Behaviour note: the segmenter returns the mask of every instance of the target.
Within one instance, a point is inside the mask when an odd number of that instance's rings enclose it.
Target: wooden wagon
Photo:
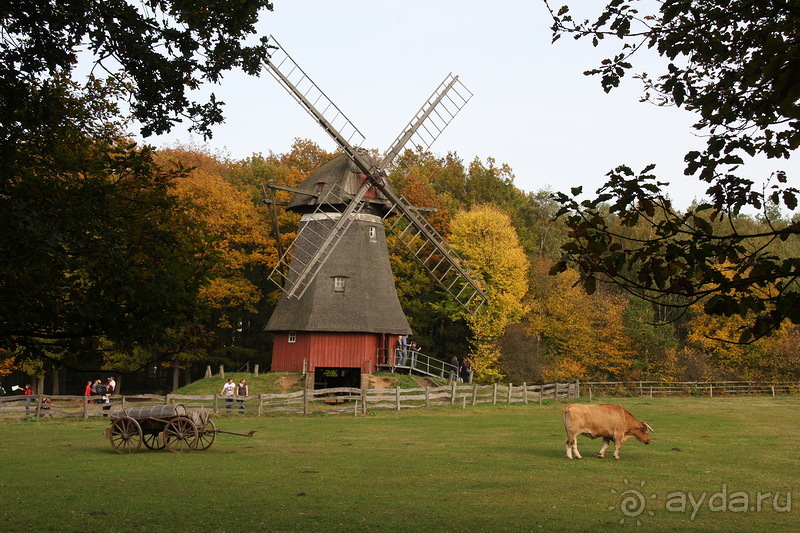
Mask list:
[[[217,433],[228,433],[236,435],[252,437],[254,430],[247,434],[234,433],[217,430],[214,423],[211,419],[209,411],[202,409],[187,410],[183,404],[162,405],[116,409],[110,412],[111,425],[106,431],[106,437],[110,440],[113,450],[120,454],[137,452],[143,443],[149,449],[155,450],[166,449],[173,452],[184,452],[194,450],[206,450],[214,443]]]

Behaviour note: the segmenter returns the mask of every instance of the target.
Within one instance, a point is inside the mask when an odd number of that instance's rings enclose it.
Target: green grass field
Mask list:
[[[140,532],[381,531],[600,531],[604,529],[639,531],[800,531],[800,450],[800,398],[675,399],[627,399],[619,401],[654,427],[653,443],[647,447],[631,439],[622,448],[620,461],[594,458],[601,441],[580,437],[581,461],[565,460],[561,404],[381,411],[365,416],[275,416],[260,418],[225,415],[214,418],[218,428],[236,432],[258,431],[252,439],[220,434],[211,449],[180,454],[143,449],[135,455],[116,455],[103,435],[109,420],[52,419],[33,422],[0,422],[0,532]]]

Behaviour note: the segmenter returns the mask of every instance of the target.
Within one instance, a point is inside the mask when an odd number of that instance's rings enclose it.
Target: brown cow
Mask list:
[[[619,459],[619,449],[625,440],[632,437],[645,444],[650,444],[650,438],[648,432],[653,432],[652,428],[645,422],[637,420],[629,411],[617,404],[598,404],[594,405],[568,404],[563,410],[563,417],[566,434],[566,455],[568,459],[573,459],[573,453],[577,459],[582,459],[577,447],[577,435],[583,435],[592,438],[602,437],[603,444],[598,454],[598,458],[603,458],[609,443],[613,441],[615,445],[614,459]]]

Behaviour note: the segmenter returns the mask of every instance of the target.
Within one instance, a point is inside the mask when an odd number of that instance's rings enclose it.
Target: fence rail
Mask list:
[[[502,385],[452,384],[448,386],[407,389],[363,389],[346,387],[315,390],[305,390],[283,394],[262,394],[245,397],[228,397],[220,395],[147,395],[113,396],[110,403],[93,403],[97,398],[82,396],[13,396],[0,398],[0,417],[31,416],[95,417],[107,415],[111,409],[134,406],[158,405],[181,402],[188,408],[204,408],[219,413],[255,412],[260,416],[270,412],[284,412],[308,414],[316,412],[366,414],[369,409],[402,409],[454,405],[463,407],[486,403],[497,404],[525,403],[578,398],[580,394],[579,382],[568,383]]]
[[[649,397],[664,396],[706,396],[711,397],[720,396],[759,395],[795,395],[800,394],[800,382],[737,381],[709,381],[677,382],[643,381],[633,381],[629,382],[585,382],[581,384],[590,398],[594,395],[607,396],[645,396]]]

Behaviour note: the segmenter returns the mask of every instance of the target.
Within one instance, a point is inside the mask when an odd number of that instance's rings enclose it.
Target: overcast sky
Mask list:
[[[551,20],[545,7],[539,0],[439,0],[392,2],[369,0],[274,0],[274,11],[263,15],[258,27],[259,35],[274,35],[289,54],[365,135],[364,147],[385,150],[449,71],[458,75],[474,96],[431,148],[434,153],[456,152],[466,163],[477,157],[484,161],[490,157],[513,168],[516,187],[531,192],[546,188],[565,191],[582,184],[585,191],[593,191],[605,181],[604,174],[623,162],[637,171],[652,162],[660,179],[671,182],[670,194],[678,206],[684,207],[705,190],[695,179],[682,176],[684,153],[703,144],[690,127],[695,116],[685,111],[638,102],[642,90],[637,80],[628,79],[620,89],[605,95],[597,77],[585,77],[582,72],[594,67],[614,49],[593,49],[590,42],[564,38],[551,45]],[[337,146],[266,71],[259,79],[232,72],[212,91],[225,103],[226,124],[216,127],[209,146],[239,160],[255,153],[287,152],[295,138],[309,138],[330,151]],[[176,128],[170,135],[147,139],[158,146],[193,140],[184,129]],[[642,56],[644,64],[656,65],[659,58]],[[553,0],[556,9],[562,1]]]

